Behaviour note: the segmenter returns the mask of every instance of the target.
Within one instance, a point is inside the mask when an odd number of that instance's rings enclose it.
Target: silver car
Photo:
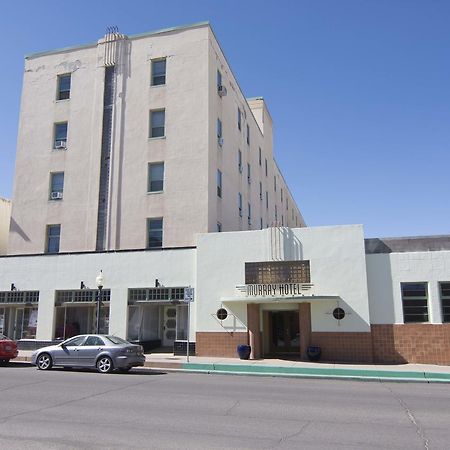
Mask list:
[[[39,370],[50,370],[53,366],[74,367],[82,367],[95,368],[102,373],[107,373],[117,370],[123,372],[127,372],[133,367],[144,366],[145,360],[142,346],[132,344],[122,339],[115,336],[105,335],[79,335],[66,340],[59,344],[41,348],[33,352],[31,362],[36,365]]]

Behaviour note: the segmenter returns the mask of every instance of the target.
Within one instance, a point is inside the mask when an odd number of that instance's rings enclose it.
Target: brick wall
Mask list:
[[[248,332],[234,332],[230,333],[224,332],[196,332],[196,356],[210,356],[233,357],[238,357],[236,349],[239,344],[248,344]]]
[[[316,346],[320,346],[322,351],[321,361],[340,362],[350,362],[373,363],[372,341],[371,332],[311,332],[310,345]]]
[[[384,325],[371,325],[374,354],[374,362],[387,364],[392,363],[412,363],[431,364],[450,365],[450,324],[399,324],[397,325],[388,324]]]

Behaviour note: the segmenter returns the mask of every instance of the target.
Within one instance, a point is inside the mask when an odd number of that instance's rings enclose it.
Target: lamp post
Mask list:
[[[100,313],[101,299],[102,289],[104,285],[104,277],[101,269],[100,272],[96,278],[96,285],[98,289],[97,302],[96,326],[96,333],[99,334],[100,332]]]

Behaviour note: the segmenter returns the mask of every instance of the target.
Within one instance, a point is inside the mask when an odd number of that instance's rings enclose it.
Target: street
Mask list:
[[[17,363],[0,369],[0,449],[50,448],[55,449],[90,448],[126,449],[137,448],[246,448],[369,449],[373,448],[424,449],[447,449],[450,445],[450,388],[448,384],[358,382],[335,380],[318,380],[177,373],[164,373],[148,369],[136,369],[127,374],[100,374],[95,372],[55,369],[44,373],[26,364]]]

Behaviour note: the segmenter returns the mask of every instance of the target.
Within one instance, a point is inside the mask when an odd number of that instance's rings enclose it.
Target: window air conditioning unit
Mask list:
[[[59,140],[55,141],[55,148],[58,149],[65,149],[67,148],[66,141],[62,140]]]
[[[223,146],[224,140],[222,137],[219,137],[218,140],[218,144],[221,148]]]
[[[225,96],[227,95],[227,91],[225,86],[221,85],[217,87],[218,91],[218,95],[221,97]]]
[[[62,199],[63,197],[63,193],[61,192],[52,192],[51,195],[51,199],[53,200]]]

